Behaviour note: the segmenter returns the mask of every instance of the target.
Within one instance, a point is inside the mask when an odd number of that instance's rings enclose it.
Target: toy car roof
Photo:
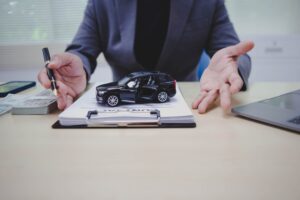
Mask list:
[[[155,75],[159,75],[159,74],[163,75],[167,75],[168,74],[157,71],[138,71],[140,72],[135,72],[131,73],[128,75],[127,76],[131,78],[133,78],[141,76]]]

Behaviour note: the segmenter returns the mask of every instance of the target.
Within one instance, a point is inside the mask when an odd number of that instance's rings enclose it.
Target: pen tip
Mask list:
[[[56,97],[57,95],[57,90],[55,89],[54,88],[53,92]]]

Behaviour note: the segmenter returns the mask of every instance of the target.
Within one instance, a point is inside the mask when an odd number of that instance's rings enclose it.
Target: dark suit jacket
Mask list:
[[[217,51],[225,47],[236,44],[240,41],[228,17],[227,11],[224,4],[224,0],[171,0],[170,19],[165,43],[158,63],[155,69],[162,72],[166,72],[170,74],[179,81],[192,81],[197,80],[196,70],[199,59],[203,49],[211,56]],[[134,45],[136,14],[137,0],[89,0],[85,12],[84,18],[75,37],[67,51],[76,54],[81,57],[88,76],[92,74],[96,66],[96,58],[102,52],[112,69],[114,80],[117,80],[129,73],[134,71],[145,70],[136,60],[134,52]],[[251,62],[249,56],[245,55],[239,58],[239,71],[244,81],[247,82],[251,68]]]

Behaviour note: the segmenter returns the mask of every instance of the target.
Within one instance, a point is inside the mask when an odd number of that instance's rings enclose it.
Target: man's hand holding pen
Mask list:
[[[85,90],[87,81],[86,78],[86,74],[84,70],[82,61],[77,55],[65,52],[65,53],[58,54],[53,56],[47,66],[53,72],[53,76],[55,79],[57,90],[57,98],[58,108],[62,110],[70,106],[73,102],[75,98],[76,98]],[[51,83],[51,73],[49,77],[49,71],[45,66],[39,73],[38,78],[39,82],[46,88],[52,88],[54,92],[53,79]]]

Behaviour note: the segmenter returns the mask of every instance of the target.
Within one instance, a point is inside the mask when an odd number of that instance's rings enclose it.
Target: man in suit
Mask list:
[[[246,89],[251,67],[251,62],[249,56],[245,54],[255,46],[252,42],[240,42],[228,16],[223,0],[100,0],[89,0],[85,12],[84,18],[74,39],[64,53],[53,56],[49,67],[54,70],[59,88],[58,101],[58,108],[63,109],[69,106],[77,96],[85,90],[88,81],[96,66],[96,59],[100,53],[103,53],[113,72],[114,81],[134,71],[149,70],[154,70],[169,73],[178,81],[197,81],[197,64],[204,49],[211,58],[211,63],[204,72],[200,81],[200,95],[191,106],[203,114],[207,109],[219,96],[222,108],[228,109],[231,103],[230,99],[232,94]],[[50,84],[44,68],[39,74],[38,79],[44,87],[49,88]]]

